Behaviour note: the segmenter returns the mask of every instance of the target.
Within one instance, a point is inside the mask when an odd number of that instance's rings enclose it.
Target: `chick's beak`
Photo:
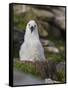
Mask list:
[[[31,30],[31,34],[33,32],[34,28],[32,25],[31,28],[30,27]]]

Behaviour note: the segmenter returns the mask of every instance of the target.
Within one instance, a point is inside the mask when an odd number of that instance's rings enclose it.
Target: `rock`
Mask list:
[[[58,81],[56,81],[49,78],[47,78],[46,80],[45,78],[45,83],[48,84],[61,83]]]
[[[52,33],[54,37],[59,38],[61,37],[61,31],[57,28],[55,26],[51,26],[51,30],[52,28],[51,33]]]
[[[49,11],[45,10],[33,9],[33,12],[39,17],[44,17],[49,18],[53,18],[54,15],[52,15],[54,14]]]
[[[49,52],[55,53],[59,53],[59,49],[55,47],[50,46],[48,47],[44,47],[46,51],[47,50]]]
[[[44,30],[48,30],[50,25],[49,24],[48,22],[42,20],[38,20],[37,22],[39,26],[39,22],[42,27],[43,25]]]
[[[38,4],[36,7],[36,5],[32,7],[36,8],[40,10],[41,9],[42,10],[46,10],[51,11],[51,7],[49,6],[41,6],[41,8]]]
[[[53,42],[49,40],[41,39],[41,42],[43,46],[54,46],[54,43]]]
[[[33,77],[35,76],[22,72],[24,71],[20,72],[22,71],[16,69],[15,67],[13,70],[13,86],[26,85],[30,85],[34,84],[32,85],[40,84],[44,84],[45,83],[44,80],[43,80],[38,77]]]
[[[65,10],[55,9],[53,7],[52,12],[57,16],[64,16],[65,14]]]
[[[40,37],[47,37],[48,35],[47,31],[46,31],[42,29],[43,30],[39,30],[39,33]]]
[[[63,30],[65,30],[65,8],[60,9],[62,10],[56,9],[54,9],[52,10],[54,14],[55,19],[55,23]],[[58,23],[57,24],[57,22],[58,22]]]
[[[63,30],[65,30],[65,17],[63,16],[60,16],[56,17],[55,21],[58,26],[59,24],[59,27]],[[58,23],[57,24],[57,22],[58,22]]]
[[[50,78],[54,80],[57,80],[56,73],[57,72],[56,69],[56,62],[53,60],[48,60],[47,63],[48,67],[47,68],[47,77],[44,78]]]
[[[65,46],[60,46],[59,49],[63,52],[65,52]]]
[[[47,30],[43,28],[41,24],[40,23],[38,29],[39,27],[39,33],[40,37],[44,37],[48,36],[48,34]]]
[[[13,37],[14,47],[13,52],[14,52],[13,56],[14,54],[14,57],[19,57],[19,50],[21,45],[24,41],[24,38],[25,30],[21,30],[17,28],[14,27],[13,32],[14,30],[13,34],[14,33]]]
[[[58,48],[56,48],[53,42],[49,40],[47,40],[41,39],[41,42],[45,50],[46,51],[54,53],[59,53],[60,52]]]
[[[60,63],[56,65],[57,72],[64,71],[65,73],[65,62],[60,62]]]
[[[60,62],[60,63],[56,65],[57,75],[57,79],[60,81],[64,82],[65,84],[66,80],[66,69],[65,62]]]
[[[13,6],[14,10],[14,14],[19,14],[24,13],[30,10],[30,7],[25,5],[15,5]]]

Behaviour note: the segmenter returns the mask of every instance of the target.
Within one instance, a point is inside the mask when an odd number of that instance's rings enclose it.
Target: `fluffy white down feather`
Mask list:
[[[45,60],[44,50],[41,43],[39,39],[38,30],[36,22],[34,20],[30,20],[32,21],[29,21],[26,27],[26,30],[24,38],[24,43],[21,45],[19,53],[20,57],[20,60],[23,61],[33,61],[37,60],[41,61],[45,61],[46,59]],[[31,27],[33,27],[33,31],[31,31]]]

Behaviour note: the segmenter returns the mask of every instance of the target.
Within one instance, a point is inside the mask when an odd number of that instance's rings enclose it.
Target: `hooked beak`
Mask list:
[[[33,32],[34,28],[32,25],[31,28],[30,27],[31,30],[31,34]]]

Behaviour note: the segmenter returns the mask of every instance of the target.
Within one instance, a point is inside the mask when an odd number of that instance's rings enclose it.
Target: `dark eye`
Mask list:
[[[29,25],[30,27],[30,24]]]
[[[33,26],[36,27],[36,25]]]

